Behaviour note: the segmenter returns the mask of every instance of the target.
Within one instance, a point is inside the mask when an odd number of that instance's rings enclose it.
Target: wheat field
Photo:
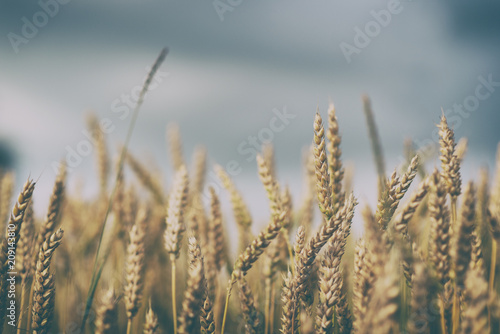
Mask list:
[[[200,147],[187,162],[178,127],[170,126],[167,135],[174,174],[167,178],[171,186],[165,188],[157,171],[124,147],[115,161],[95,116],[89,118],[88,127],[94,137],[100,190],[91,200],[67,192],[67,169],[61,164],[46,212],[34,212],[31,198],[36,189],[35,181],[28,179],[19,194],[14,194],[14,171],[2,171],[0,178],[0,217],[5,225],[1,251],[0,292],[0,332],[9,333],[290,333],[498,333],[500,329],[500,309],[497,256],[500,237],[500,145],[494,175],[490,176],[486,170],[479,170],[478,180],[462,180],[460,169],[468,148],[466,140],[457,141],[443,114],[438,125],[440,138],[439,157],[425,156],[408,145],[406,149],[407,163],[385,176],[385,164],[369,100],[363,98],[378,175],[378,204],[374,209],[360,202],[351,188],[350,171],[343,167],[340,128],[333,105],[326,111],[326,122],[318,112],[311,122],[312,145],[303,162],[305,193],[294,195],[279,179],[272,146],[265,146],[257,157],[258,176],[267,194],[270,214],[267,225],[257,236],[252,233],[252,214],[232,177],[220,165],[207,165],[208,152]],[[354,215],[362,217],[365,227],[360,239],[349,235]],[[207,170],[214,170],[224,189],[216,189],[205,185]],[[232,217],[223,216],[221,206],[232,206]],[[236,224],[237,236],[228,235],[228,224]],[[221,203],[220,191],[226,192],[231,203]],[[430,163],[441,167],[431,170],[426,168]]]

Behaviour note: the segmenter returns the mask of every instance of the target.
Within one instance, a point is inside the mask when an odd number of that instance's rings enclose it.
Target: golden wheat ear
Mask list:
[[[95,323],[95,334],[110,334],[115,333],[118,329],[117,319],[118,315],[117,306],[117,299],[113,287],[104,294],[103,299],[97,310],[97,317]]]
[[[196,333],[200,328],[200,315],[204,300],[205,290],[204,264],[199,245],[194,237],[190,237],[188,243],[188,248],[189,264],[187,276],[187,284],[182,305],[182,309],[178,320],[179,322],[178,333],[185,334]]]
[[[125,265],[125,279],[124,294],[125,304],[128,322],[127,329],[131,331],[132,322],[138,311],[141,305],[144,283],[145,245],[144,246],[146,232],[145,232],[144,228],[148,219],[148,214],[145,209],[141,209],[138,214],[137,220],[130,232],[130,242],[127,249],[127,257]]]
[[[52,258],[54,252],[61,242],[64,233],[61,228],[46,239],[40,247],[38,258],[36,265],[36,272],[34,277],[33,296],[32,319],[31,327],[32,326],[33,333],[40,333],[44,334],[49,332],[54,314],[55,290],[55,280],[54,275],[50,273],[50,266]]]
[[[382,194],[385,189],[386,172],[385,161],[382,146],[375,121],[374,114],[372,110],[370,99],[365,94],[362,97],[363,104],[363,108],[365,115],[368,127],[369,136],[372,147],[379,183],[379,194]]]
[[[154,334],[158,332],[159,328],[159,324],[157,315],[154,312],[151,305],[151,301],[150,299],[148,310],[146,314],[143,333],[146,334]]]
[[[5,235],[1,237],[0,252],[0,328],[2,328],[4,323],[7,306],[8,288],[7,290],[9,272],[13,272],[15,268],[13,267],[11,258],[10,260],[8,255],[16,252],[21,231],[25,216],[26,211],[33,194],[35,183],[33,180],[28,179],[24,185],[11,212],[7,227],[5,230]]]

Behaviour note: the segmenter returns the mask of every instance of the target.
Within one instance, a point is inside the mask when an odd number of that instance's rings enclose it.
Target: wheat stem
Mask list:
[[[229,284],[227,290],[225,301],[225,305],[223,315],[223,319],[221,329],[221,334],[224,334],[225,324],[226,324],[228,307],[229,302],[232,288],[234,283],[234,280],[230,279],[229,282]]]
[[[492,239],[491,252],[491,262],[489,280],[489,285],[490,291],[492,295],[495,290],[494,284],[495,278],[497,251],[497,241],[496,239]]]
[[[132,318],[130,318],[129,320],[128,318],[127,325],[127,334],[131,334],[132,326]]]
[[[175,256],[171,256],[172,261],[171,268],[171,278],[172,298],[172,310],[173,314],[174,330],[174,334],[177,334],[177,320],[176,299],[176,260]]]

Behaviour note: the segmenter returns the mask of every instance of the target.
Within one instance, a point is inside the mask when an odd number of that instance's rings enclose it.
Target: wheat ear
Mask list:
[[[117,305],[117,299],[113,287],[106,292],[104,296],[101,304],[97,310],[97,317],[95,323],[96,328],[95,329],[95,334],[110,334],[114,333],[118,330],[117,319],[118,314]]]
[[[424,179],[426,180],[421,181],[419,185],[417,190],[413,193],[409,200],[398,215],[394,218],[394,230],[402,234],[405,239],[409,240],[408,225],[424,198],[428,194],[429,184],[428,179]]]
[[[467,305],[463,314],[463,318],[461,330],[461,333],[466,334],[486,334],[490,333],[491,329],[488,323],[488,306],[490,297],[488,291],[488,284],[481,274],[481,272],[477,270],[469,270],[466,277],[465,298]]]
[[[201,310],[200,316],[201,334],[211,334],[215,333],[215,326],[213,306],[212,300],[209,297],[207,293],[205,293],[205,298],[202,305]],[[206,287],[204,291],[207,291]]]
[[[299,333],[299,321],[298,317],[299,313],[298,304],[298,297],[296,291],[295,280],[292,275],[290,270],[285,278],[284,276],[284,281],[282,291],[282,302],[283,308],[281,320],[282,320],[281,333],[286,334],[295,334]]]
[[[476,195],[475,189],[472,182],[468,182],[464,191],[464,198],[462,206],[461,214],[456,235],[454,255],[454,280],[453,319],[453,332],[457,333],[459,326],[459,295],[464,285],[467,271],[470,266],[472,246],[472,242],[471,237],[474,230]]]
[[[176,175],[173,188],[169,198],[168,203],[166,222],[167,225],[165,233],[165,247],[170,256],[172,268],[171,267],[172,285],[172,303],[174,319],[174,333],[177,334],[177,323],[176,300],[176,260],[179,256],[179,252],[185,228],[184,223],[184,212],[187,205],[188,187],[188,179],[186,167],[182,165],[176,173]]]
[[[43,223],[39,231],[35,244],[34,254],[38,254],[38,250],[45,240],[49,239],[54,232],[60,221],[62,207],[64,200],[64,196],[66,184],[66,177],[67,173],[65,164],[61,164],[61,167],[55,181],[49,203],[48,210]],[[36,267],[37,256],[33,256],[32,266]]]
[[[149,302],[149,307],[145,318],[143,334],[154,334],[158,332],[159,326],[158,318],[156,314],[154,312],[151,305],[151,299]]]
[[[36,267],[36,272],[34,278],[33,297],[32,320],[32,327],[33,333],[40,334],[49,333],[51,323],[53,315],[55,296],[55,286],[54,275],[50,273],[50,265],[53,254],[55,250],[59,245],[64,234],[62,229],[59,229],[43,242],[39,251]]]
[[[21,277],[21,305],[20,307],[18,327],[17,333],[20,334],[23,323],[25,312],[25,306],[26,296],[29,296],[31,292],[31,284],[28,284],[31,280],[33,268],[33,251],[32,251],[36,235],[35,232],[34,213],[33,206],[33,200],[31,200],[25,212],[23,227],[23,231],[19,239],[16,256],[18,257],[17,263],[18,267],[18,271]],[[27,310],[29,311],[29,306]]]
[[[319,208],[323,215],[328,219],[333,215],[330,179],[328,162],[327,159],[325,139],[325,132],[320,114],[316,113],[314,124],[314,135],[313,139],[314,143],[314,157],[316,180],[317,195]]]
[[[296,283],[296,290],[299,297],[301,299],[305,298],[305,291],[311,272],[312,266],[320,250],[337,230],[342,228],[343,224],[350,224],[354,215],[354,209],[356,202],[352,193],[346,200],[341,210],[340,210],[333,216],[322,224],[319,231],[306,244],[300,254],[296,262],[296,269],[295,273],[297,282]]]
[[[225,188],[229,193],[235,220],[238,226],[239,234],[239,251],[241,252],[244,248],[248,246],[249,242],[252,238],[250,229],[252,224],[252,218],[249,211],[247,206],[238,190],[228,174],[220,165],[215,165],[214,169],[222,182]]]
[[[367,123],[369,135],[375,162],[377,173],[379,177],[379,193],[381,194],[385,188],[385,162],[381,143],[373,113],[370,100],[365,94],[362,98],[363,104],[363,108],[365,115]]]
[[[414,266],[413,270],[414,274],[412,277],[412,292],[410,304],[411,311],[411,315],[408,321],[408,330],[410,334],[414,334],[429,333],[429,317],[426,312],[433,303],[433,294],[434,290],[432,278],[428,269],[425,263],[417,260],[413,265]]]
[[[201,193],[203,191],[203,187],[205,183],[206,170],[207,164],[207,150],[203,147],[197,147],[193,155],[193,173],[191,178],[192,182],[190,186],[191,198],[197,194]]]
[[[127,333],[130,333],[132,329],[132,322],[141,305],[142,295],[144,284],[145,245],[144,244],[145,235],[144,226],[148,219],[148,214],[145,209],[141,209],[138,214],[136,223],[135,223],[130,232],[130,242],[127,249],[127,257],[125,267],[125,283],[124,290],[125,304],[127,316]]]
[[[377,221],[383,230],[387,229],[388,223],[392,218],[401,200],[409,188],[417,172],[419,161],[418,156],[415,156],[412,160],[406,172],[399,179],[395,171],[391,176],[391,178],[387,184],[378,203],[376,217]]]
[[[128,164],[139,180],[148,191],[150,191],[157,204],[161,205],[165,203],[165,196],[163,191],[161,185],[156,177],[152,175],[150,171],[129,152],[127,152],[126,159]]]
[[[251,268],[253,264],[260,256],[268,246],[272,240],[276,238],[282,228],[286,218],[286,212],[281,210],[278,185],[270,173],[269,168],[262,156],[257,155],[257,161],[259,173],[262,182],[267,193],[268,198],[270,202],[271,212],[271,221],[267,227],[262,231],[238,257],[233,270],[227,291],[221,333],[224,332],[227,314],[228,304],[230,297],[233,284],[239,279],[243,279],[246,274]]]
[[[450,129],[447,123],[447,120],[443,113],[439,126],[440,146],[440,157],[442,169],[442,174],[446,187],[447,191],[454,201],[460,195],[461,191],[460,162],[456,154],[456,147],[453,130]]]
[[[204,299],[205,289],[204,265],[200,247],[194,237],[190,237],[188,243],[189,266],[187,276],[187,286],[184,295],[184,300],[182,304],[182,309],[179,318],[179,322],[178,333],[182,334],[195,333],[200,329],[200,314]]]
[[[330,104],[328,112],[328,129],[326,132],[326,136],[329,141],[327,145],[328,164],[332,197],[332,205],[334,212],[338,210],[344,201],[344,194],[342,190],[342,185],[344,173],[341,158],[342,152],[340,148],[341,141],[341,137],[339,133],[339,128],[334,105]]]
[[[93,139],[95,143],[96,149],[97,163],[100,185],[100,191],[102,198],[106,197],[108,184],[108,179],[110,171],[110,160],[107,149],[106,144],[105,135],[101,128],[98,120],[95,114],[90,114],[88,120],[88,127],[92,134]]]
[[[35,184],[32,180],[28,179],[24,185],[11,212],[7,227],[5,236],[1,238],[0,261],[0,328],[3,328],[3,324],[5,319],[5,312],[7,308],[7,276],[9,272],[13,272],[15,268],[15,261],[9,260],[9,254],[13,251],[15,255],[26,211],[34,190]]]
[[[364,320],[361,329],[358,333],[388,333],[395,332],[398,327],[398,317],[400,309],[399,297],[400,299],[398,267],[398,258],[394,252],[388,261],[385,265],[383,270],[382,275],[378,276],[374,286],[373,294],[368,307],[368,311]]]
[[[11,199],[13,196],[15,177],[14,172],[8,172],[0,171],[0,223],[3,224],[9,219],[9,211],[11,208]]]
[[[171,123],[167,125],[166,137],[169,147],[171,157],[174,170],[177,171],[183,166],[185,165],[184,159],[182,151],[182,142],[180,134],[180,130],[178,124],[174,123]]]

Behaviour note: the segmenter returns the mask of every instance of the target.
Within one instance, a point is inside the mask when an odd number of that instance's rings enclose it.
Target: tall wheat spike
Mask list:
[[[128,322],[127,327],[127,331],[130,333],[132,329],[132,322],[138,311],[141,305],[144,284],[145,244],[144,246],[146,232],[144,227],[148,219],[148,213],[145,209],[141,209],[138,214],[137,220],[130,232],[130,242],[127,249],[127,258],[125,266],[125,283],[124,290],[125,304]]]
[[[376,169],[378,174],[379,182],[379,193],[381,194],[385,188],[386,170],[382,147],[379,136],[372,109],[370,99],[365,94],[362,98],[363,104],[363,108],[368,126],[369,136],[375,161]]]
[[[59,229],[46,239],[40,247],[36,268],[36,272],[34,277],[33,296],[32,319],[31,327],[34,333],[39,334],[49,333],[54,311],[55,289],[55,283],[54,276],[50,271],[50,266],[52,257],[55,250],[59,245],[64,234],[62,229]]]
[[[188,270],[187,285],[184,295],[184,300],[182,304],[182,309],[179,318],[179,322],[178,333],[185,334],[197,333],[200,328],[200,315],[204,300],[205,289],[204,266],[201,250],[195,238],[191,237],[188,244],[189,266]]]
[[[24,185],[11,212],[6,231],[1,240],[0,261],[0,332],[3,327],[7,305],[7,288],[9,272],[15,271],[15,261],[13,262],[9,258],[9,252],[16,252],[17,247],[26,210],[28,206],[36,184],[32,180],[28,179]]]

